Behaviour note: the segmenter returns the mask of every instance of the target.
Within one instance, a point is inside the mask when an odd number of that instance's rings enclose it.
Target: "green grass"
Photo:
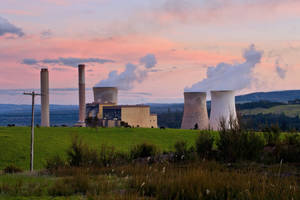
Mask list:
[[[282,114],[282,113],[290,117],[300,116],[300,105],[279,105],[281,106],[276,106],[269,108],[260,108],[250,109],[242,110],[241,113],[242,114],[254,115],[262,113],[263,114]]]
[[[167,129],[166,130],[137,128],[133,129],[117,128],[101,128],[96,131],[95,129],[87,128],[74,128],[59,127],[55,128],[35,128],[35,156],[34,160],[36,169],[42,169],[45,165],[46,160],[57,154],[64,156],[66,156],[66,151],[69,147],[71,142],[71,138],[73,134],[77,134],[82,137],[84,141],[92,147],[100,148],[102,144],[115,147],[119,151],[128,152],[133,145],[144,142],[148,142],[157,145],[161,151],[167,151],[172,150],[175,143],[180,140],[184,140],[190,145],[194,145],[195,140],[199,131],[191,130]],[[12,128],[0,127],[0,170],[4,168],[10,164],[14,164],[22,169],[29,170],[30,141],[30,127],[14,127]]]

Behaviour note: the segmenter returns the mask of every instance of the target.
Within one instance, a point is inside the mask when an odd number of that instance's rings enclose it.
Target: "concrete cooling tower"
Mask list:
[[[181,129],[194,129],[196,125],[197,127],[198,125],[198,129],[203,130],[208,128],[208,123],[209,123],[207,110],[206,101],[206,93],[204,92],[185,92],[184,95],[184,112],[181,127]]]
[[[210,123],[210,127],[214,130],[218,130],[220,127],[220,122],[221,120],[225,120],[227,128],[229,128],[229,121],[231,116],[233,121],[237,119],[235,103],[235,91],[227,90],[225,91],[211,91],[211,106]]]
[[[106,104],[117,104],[118,102],[118,89],[115,87],[95,87],[93,88],[94,96],[94,101],[95,103]]]

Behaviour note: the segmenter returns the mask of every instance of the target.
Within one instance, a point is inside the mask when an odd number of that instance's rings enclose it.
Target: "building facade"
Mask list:
[[[157,121],[157,114],[150,114],[150,106],[144,105],[121,105],[105,104],[93,103],[91,104],[87,104],[87,115],[89,118],[93,118],[97,117],[99,121],[99,126],[106,127],[113,127],[128,126],[132,127],[153,128],[158,128]]]

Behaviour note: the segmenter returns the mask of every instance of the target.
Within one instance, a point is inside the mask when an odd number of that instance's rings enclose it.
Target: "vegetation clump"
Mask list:
[[[10,165],[6,167],[5,167],[3,171],[5,172],[3,173],[10,174],[11,174],[23,172],[23,170],[15,165],[13,164]]]
[[[211,155],[213,148],[214,139],[211,131],[207,130],[205,131],[201,131],[197,139],[196,140],[196,151],[199,157],[199,158],[203,159],[205,158],[209,158]]]
[[[158,154],[158,150],[156,146],[155,145],[144,142],[144,143],[136,145],[130,150],[130,158],[132,159],[143,158],[152,157]]]

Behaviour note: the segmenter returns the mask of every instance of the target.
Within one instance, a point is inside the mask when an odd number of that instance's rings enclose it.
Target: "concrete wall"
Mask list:
[[[151,129],[153,127],[154,128],[158,128],[157,115],[155,114],[151,114],[150,117],[150,123]]]
[[[121,120],[129,124],[130,126],[135,127],[151,128],[152,127],[156,128],[157,126],[157,116],[155,120],[155,117],[150,115],[150,107],[148,106],[137,106],[135,107],[131,106],[127,107],[125,106],[123,107],[122,105],[121,112]],[[150,120],[154,120],[155,121],[150,121]]]

